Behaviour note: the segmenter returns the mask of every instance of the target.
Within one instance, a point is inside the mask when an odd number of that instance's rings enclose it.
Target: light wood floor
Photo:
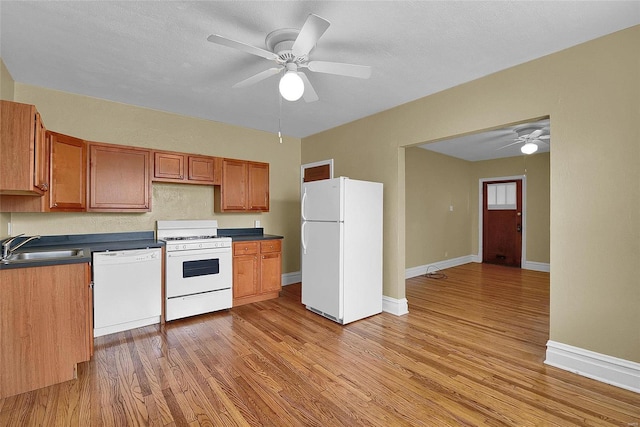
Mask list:
[[[153,326],[97,338],[93,361],[79,365],[79,379],[0,401],[0,426],[124,426],[128,425],[211,426],[243,425],[293,426],[637,426],[640,421],[640,395],[543,365],[548,330],[549,274],[488,265],[470,264],[446,270],[448,278],[439,280],[419,277],[406,281],[410,314],[399,317],[385,313],[342,327],[307,310],[301,305],[299,284],[286,287],[279,299],[170,323],[164,328]]]

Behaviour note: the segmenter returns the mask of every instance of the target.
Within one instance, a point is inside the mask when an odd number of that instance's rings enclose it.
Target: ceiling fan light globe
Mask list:
[[[521,148],[521,152],[528,155],[531,154],[535,153],[538,149],[538,148],[537,144],[533,143],[525,143]]]
[[[290,101],[295,101],[299,100],[302,96],[304,92],[304,83],[300,76],[294,71],[287,71],[281,79],[279,83],[279,89],[280,93],[285,100]]]

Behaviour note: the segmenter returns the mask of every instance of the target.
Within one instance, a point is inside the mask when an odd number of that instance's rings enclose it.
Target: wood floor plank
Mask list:
[[[422,276],[406,280],[409,314],[399,317],[385,313],[342,326],[306,310],[301,303],[300,285],[285,286],[278,299],[249,304],[223,311],[96,338],[94,358],[78,366],[79,379],[0,400],[0,426],[9,426],[274,426],[559,426],[630,427],[640,423],[640,395],[545,365],[545,346],[549,336],[549,273],[473,263],[445,270],[446,278],[437,280]]]

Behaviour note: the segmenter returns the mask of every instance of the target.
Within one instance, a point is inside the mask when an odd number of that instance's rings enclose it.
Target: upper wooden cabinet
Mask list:
[[[222,167],[222,181],[220,192],[216,193],[215,210],[221,212],[244,212],[248,211],[259,212],[265,212],[269,211],[269,163],[254,162],[231,159],[224,159]]]
[[[49,211],[86,211],[86,192],[87,150],[85,141],[70,136],[48,131],[50,158],[50,178]]]
[[[89,143],[89,202],[88,211],[101,212],[147,212],[151,210],[151,182],[150,178],[151,150],[116,145]]]
[[[46,131],[46,144],[42,152],[48,156],[43,157],[43,162],[48,168],[49,191],[40,196],[36,195],[27,196],[23,195],[0,195],[0,211],[5,212],[77,212],[86,210],[87,154],[86,144],[83,140],[54,132]]]
[[[164,151],[154,151],[153,181],[162,182],[173,182],[210,185],[220,185],[222,173],[222,158],[216,157],[192,155],[183,153],[170,152]]]
[[[0,194],[25,195],[41,195],[49,189],[45,131],[44,126],[35,106],[7,101],[0,101],[0,163]]]

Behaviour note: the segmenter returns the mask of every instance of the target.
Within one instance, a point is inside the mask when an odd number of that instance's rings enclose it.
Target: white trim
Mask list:
[[[383,295],[382,308],[383,311],[399,316],[405,315],[409,313],[408,308],[408,302],[406,298],[398,299],[393,298]]]
[[[440,261],[433,263],[425,265],[409,268],[405,270],[405,279],[411,278],[426,274],[427,272],[431,272],[433,270],[441,270],[473,262],[476,262],[473,255],[469,255],[461,257]]]
[[[282,276],[282,286],[285,286],[298,283],[301,283],[301,273],[302,272],[298,271],[297,272],[283,273]]]
[[[550,265],[549,263],[545,263],[529,261],[525,261],[522,266],[523,269],[536,271],[545,272],[550,272]]]
[[[483,184],[486,182],[495,181],[499,181],[522,180],[522,217],[521,222],[522,226],[521,228],[522,232],[521,251],[521,266],[525,265],[526,261],[526,234],[527,230],[526,221],[526,175],[517,175],[513,176],[488,178],[481,178],[479,181],[479,201],[478,230],[479,234],[478,247],[479,248],[478,255],[481,261],[483,258]]]
[[[560,343],[549,340],[547,343],[547,347],[545,364],[605,383],[635,392],[640,394],[640,363],[625,360]]]

